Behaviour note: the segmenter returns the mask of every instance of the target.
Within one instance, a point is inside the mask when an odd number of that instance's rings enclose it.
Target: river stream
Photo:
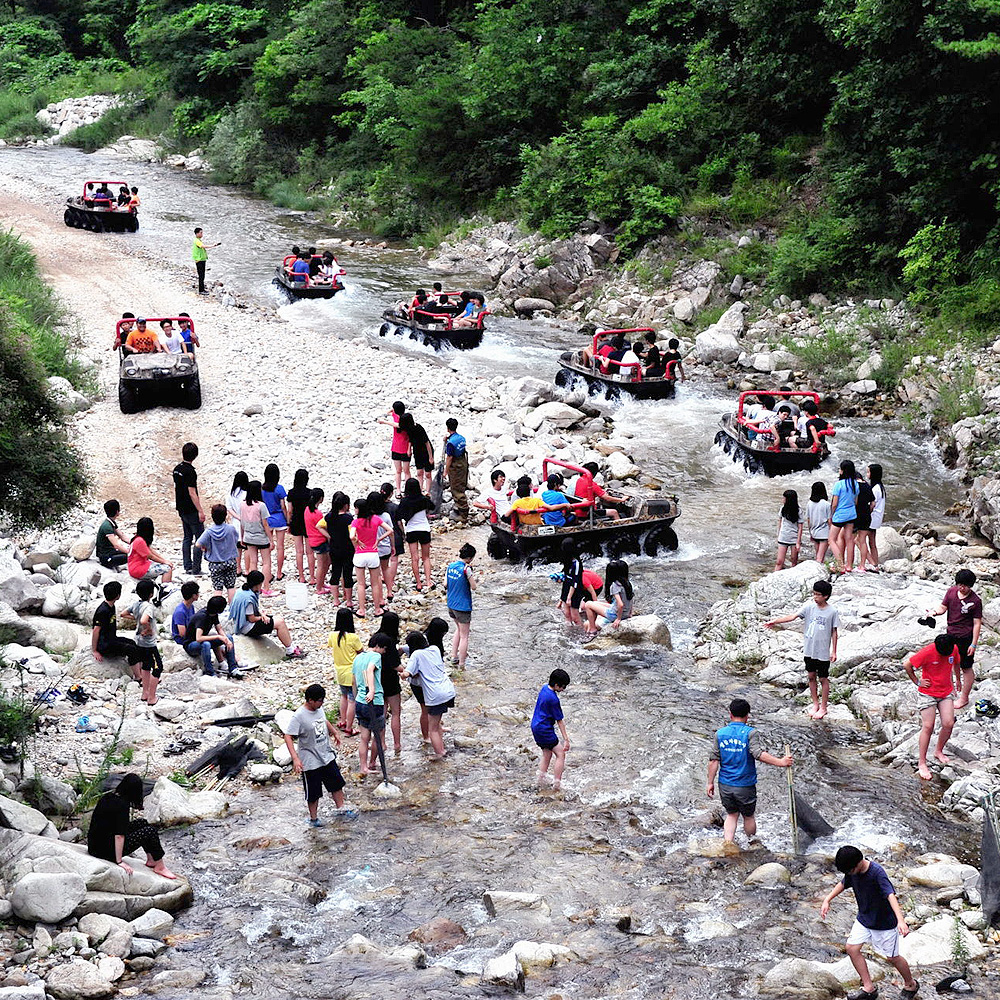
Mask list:
[[[201,967],[223,994],[262,998],[432,996],[481,996],[485,989],[467,976],[519,938],[567,944],[580,959],[529,976],[528,994],[579,998],[753,996],[757,977],[782,958],[838,956],[841,933],[821,926],[817,903],[830,871],[817,883],[816,862],[842,842],[850,841],[883,857],[932,849],[960,853],[969,847],[964,830],[940,817],[910,769],[885,771],[860,755],[874,740],[856,724],[811,724],[797,703],[758,691],[751,678],[697,672],[686,650],[710,606],[771,567],[781,492],[794,487],[803,503],[817,478],[831,485],[840,458],[883,463],[888,493],[887,523],[940,521],[960,490],[929,444],[888,421],[840,420],[831,459],[819,472],[772,479],[750,476],[711,443],[732,394],[693,379],[669,402],[625,404],[614,418],[633,435],[633,456],[647,480],[662,483],[681,497],[680,550],[670,556],[632,560],[638,613],[657,613],[671,625],[674,654],[638,647],[586,652],[555,611],[551,567],[494,568],[477,596],[470,667],[446,724],[461,745],[444,764],[431,764],[417,741],[412,700],[404,708],[404,751],[389,764],[404,797],[394,803],[350,782],[347,802],[362,807],[360,818],[308,831],[296,783],[233,790],[234,817],[168,834],[171,864],[191,875],[196,903],[179,917],[171,965]],[[189,272],[191,229],[202,224],[213,250],[209,278],[222,278],[238,296],[281,307],[281,315],[324,336],[371,336],[374,347],[399,353],[401,366],[429,350],[376,338],[382,306],[433,280],[417,251],[358,247],[337,249],[347,290],[328,302],[285,304],[271,282],[274,265],[289,248],[352,235],[181,172],[56,149],[0,149],[0,174],[33,180],[59,220],[64,198],[89,178],[122,177],[139,186],[143,204],[139,234],[95,236],[95,240],[133,241]],[[766,892],[741,886],[749,869],[790,846],[784,773],[761,767],[760,848],[734,860],[704,857],[693,844],[720,833],[703,829],[705,767],[711,732],[725,722],[728,700],[747,693],[770,749],[791,743],[799,788],[838,831],[790,864],[795,888]],[[440,362],[485,375],[553,377],[558,354],[581,338],[556,324],[496,318],[480,350],[441,356]],[[539,794],[532,785],[535,754],[527,724],[538,688],[557,665],[573,677],[563,702],[572,743],[563,796]],[[323,959],[357,932],[387,947],[401,943],[412,929],[439,915],[463,925],[469,939],[419,973],[362,958]],[[489,918],[481,897],[490,888],[541,893],[551,913]],[[291,873],[317,882],[327,896],[316,906],[261,881],[240,889],[246,873],[260,869]],[[633,911],[630,934],[615,927],[619,907]],[[489,285],[481,274],[454,277],[464,287]]]

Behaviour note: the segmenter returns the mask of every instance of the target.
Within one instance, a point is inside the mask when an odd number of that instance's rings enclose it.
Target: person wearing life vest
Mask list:
[[[730,723],[716,732],[714,748],[710,756],[706,792],[709,798],[714,797],[716,777],[718,777],[720,800],[726,812],[724,827],[724,840],[734,842],[739,817],[743,816],[743,830],[748,838],[756,835],[756,760],[779,767],[790,767],[793,762],[792,756],[776,757],[761,748],[759,734],[748,722],[751,707],[745,699],[735,697],[730,704]]]

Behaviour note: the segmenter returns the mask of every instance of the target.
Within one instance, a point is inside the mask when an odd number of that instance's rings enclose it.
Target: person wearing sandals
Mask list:
[[[612,560],[607,567],[605,577],[605,587],[609,601],[589,601],[584,604],[587,621],[585,636],[591,638],[599,632],[598,618],[602,618],[614,628],[619,628],[621,622],[632,616],[634,592],[629,577],[628,564],[623,560]]]
[[[266,466],[261,487],[261,497],[268,511],[268,524],[271,530],[276,556],[276,579],[280,581],[284,578],[283,570],[285,555],[285,538],[288,528],[287,490],[279,483],[280,474],[278,465],[271,463]]]
[[[246,557],[249,577],[250,573],[257,571],[259,557],[263,561],[264,596],[273,596],[270,588],[272,576],[271,571],[271,549],[273,542],[267,507],[262,501],[261,481],[253,480],[248,483],[246,495],[240,507],[240,540],[246,547]]]
[[[350,498],[342,492],[337,491],[332,498],[331,507],[324,520],[319,522],[317,527],[326,531],[330,541],[330,582],[335,608],[341,607],[341,583],[343,586],[343,604],[347,607],[351,606],[354,586],[353,563],[355,551],[350,535],[350,526],[353,519],[350,513]]]
[[[868,553],[868,564],[867,571],[872,572],[881,572],[880,559],[877,546],[877,530],[882,527],[885,512],[886,492],[883,483],[883,470],[880,464],[874,463],[868,466],[868,484],[872,494],[870,524],[866,532],[866,537]]]
[[[899,954],[900,938],[909,935],[909,928],[894,888],[882,866],[866,858],[857,847],[846,845],[839,848],[833,862],[842,877],[821,902],[820,917],[826,919],[833,899],[847,889],[854,889],[857,905],[857,915],[846,943],[846,950],[861,981],[861,990],[849,995],[849,1000],[875,1000],[879,992],[871,977],[862,949],[867,942],[892,965],[903,978],[902,1000],[914,1000],[919,991],[919,982],[915,980],[907,960]]]
[[[420,573],[421,565],[423,566],[424,586],[429,590],[432,585],[432,568],[430,551],[431,541],[430,523],[427,515],[434,507],[432,500],[422,492],[420,482],[412,477],[406,481],[403,498],[397,509],[396,520],[404,532],[410,554],[411,564],[416,590],[422,592]]]
[[[156,616],[156,610],[153,603],[154,584],[151,579],[142,579],[137,582],[135,589],[136,599],[125,614],[136,622],[135,641],[141,656],[140,664],[142,693],[141,700],[151,706],[157,703],[156,691],[163,669],[163,664],[157,643],[158,624]]]
[[[372,734],[376,734],[376,739],[381,739],[380,733],[385,733],[384,697],[381,685],[381,656],[392,642],[391,638],[376,632],[369,641],[367,652],[359,653],[352,666],[356,715],[360,730],[359,755],[361,779],[367,775],[376,758],[377,744],[371,741]]]
[[[163,878],[174,880],[178,877],[164,864],[164,852],[156,829],[143,819],[131,819],[131,810],[142,811],[144,798],[142,778],[133,772],[123,776],[115,788],[101,796],[93,812],[88,832],[87,845],[88,855],[114,863],[122,868],[126,875],[132,875],[133,869],[123,858],[142,847],[146,854],[145,866]]]
[[[336,615],[334,627],[328,638],[328,645],[332,651],[336,679],[340,692],[340,699],[338,728],[349,736],[355,736],[359,733],[354,729],[355,713],[355,705],[353,687],[353,661],[363,650],[362,642],[356,633],[353,613],[350,608],[339,608]]]
[[[350,539],[355,549],[353,564],[358,571],[358,616],[366,617],[366,571],[371,584],[373,607],[373,615],[380,615],[383,611],[383,600],[381,568],[378,552],[378,542],[389,532],[381,518],[372,511],[367,499],[359,499],[355,501],[356,515],[349,528]]]
[[[251,638],[260,638],[275,633],[285,649],[285,656],[289,659],[304,658],[307,654],[293,642],[284,619],[263,614],[260,609],[259,601],[265,576],[258,570],[250,570],[242,589],[238,591],[230,605],[229,614],[236,633]]]
[[[301,774],[309,818],[308,826],[319,827],[325,825],[318,817],[318,804],[325,788],[330,794],[340,814],[352,818],[358,814],[355,810],[345,810],[343,790],[345,782],[336,761],[335,753],[330,744],[331,735],[339,748],[341,739],[323,711],[326,692],[321,684],[311,684],[304,690],[304,703],[293,715],[284,734],[284,740],[291,757],[295,774]],[[298,746],[293,742],[297,736]]]
[[[172,581],[173,565],[153,548],[152,543],[155,536],[155,527],[151,518],[143,517],[138,520],[135,533],[129,545],[127,561],[128,572],[132,579],[137,580],[161,578],[162,583],[168,583]]]
[[[435,659],[439,658],[443,669],[444,657],[444,647],[443,640],[449,629],[448,622],[438,616],[430,620],[422,635],[422,641],[418,639],[415,646],[410,647],[410,640],[415,635],[411,632],[407,637],[407,644],[402,648],[408,657],[418,650],[426,650],[428,656]],[[414,698],[421,707],[419,723],[423,742],[429,742],[429,731],[430,725],[428,709],[425,703],[423,686],[420,680],[420,671],[407,675]],[[417,637],[422,633],[415,633]]]
[[[393,738],[394,752],[398,754],[401,750],[401,685],[400,681],[401,663],[401,652],[399,647],[400,635],[400,616],[392,611],[386,611],[382,616],[378,632],[388,637],[391,641],[386,647],[381,659],[381,679],[386,713],[389,717],[389,726]]]
[[[227,522],[227,508],[221,504],[214,504],[211,509],[211,523],[197,540],[197,548],[204,553],[214,590],[220,595],[225,594],[228,602],[232,601],[235,591],[237,576],[239,533],[235,526]]]
[[[304,559],[307,543],[304,516],[305,509],[309,504],[312,493],[308,485],[310,475],[306,469],[298,469],[295,473],[292,487],[288,492],[286,499],[289,513],[289,533],[294,540],[297,575],[298,580],[304,581]]]
[[[477,582],[471,572],[471,564],[476,555],[476,548],[468,543],[464,543],[459,551],[459,558],[448,565],[446,572],[446,598],[449,615],[456,623],[456,630],[453,642],[451,663],[464,671],[467,658],[473,606],[472,592],[476,589]]]
[[[428,721],[427,737],[437,760],[443,760],[446,756],[442,727],[443,715],[455,705],[455,688],[448,675],[438,648],[427,644],[425,636],[418,632],[410,632],[407,637],[407,647],[410,651],[407,666],[402,676],[411,679],[419,677],[424,700],[423,708],[426,712]]]
[[[368,501],[371,511],[380,518],[387,530],[387,534],[380,536],[377,549],[385,592],[385,601],[390,602],[393,597],[393,591],[398,565],[398,556],[395,544],[395,528],[391,517],[388,512],[385,496],[381,491],[375,491],[368,494]]]

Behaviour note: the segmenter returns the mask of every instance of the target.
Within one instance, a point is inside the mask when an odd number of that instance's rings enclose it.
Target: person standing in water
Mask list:
[[[209,245],[205,244],[203,240],[203,230],[200,226],[194,229],[194,239],[192,249],[192,258],[195,263],[198,281],[198,294],[207,294],[205,279],[208,257],[207,250],[221,246],[221,242]]]
[[[730,723],[717,731],[709,763],[706,793],[709,798],[714,798],[716,777],[718,776],[720,799],[726,814],[724,825],[724,840],[734,844],[738,821],[742,815],[744,833],[749,837],[754,837],[757,829],[755,815],[757,797],[756,788],[757,781],[756,760],[778,767],[790,767],[793,762],[792,756],[776,757],[761,748],[759,734],[749,723],[750,705],[744,698],[734,698],[730,705]]]
[[[557,668],[551,672],[548,682],[539,692],[531,722],[532,738],[542,751],[537,780],[540,788],[546,781],[551,780],[553,789],[560,790],[566,755],[571,746],[564,722],[559,693],[565,690],[570,682],[570,675],[564,670]],[[555,762],[550,779],[547,771],[554,757]],[[555,731],[557,726],[562,737],[561,745]]]

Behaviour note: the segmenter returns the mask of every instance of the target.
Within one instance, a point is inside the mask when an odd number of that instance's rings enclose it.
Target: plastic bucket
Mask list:
[[[296,581],[291,581],[286,584],[286,595],[285,593],[286,606],[289,611],[304,611],[308,609],[310,605],[310,599],[307,585],[305,583]]]

